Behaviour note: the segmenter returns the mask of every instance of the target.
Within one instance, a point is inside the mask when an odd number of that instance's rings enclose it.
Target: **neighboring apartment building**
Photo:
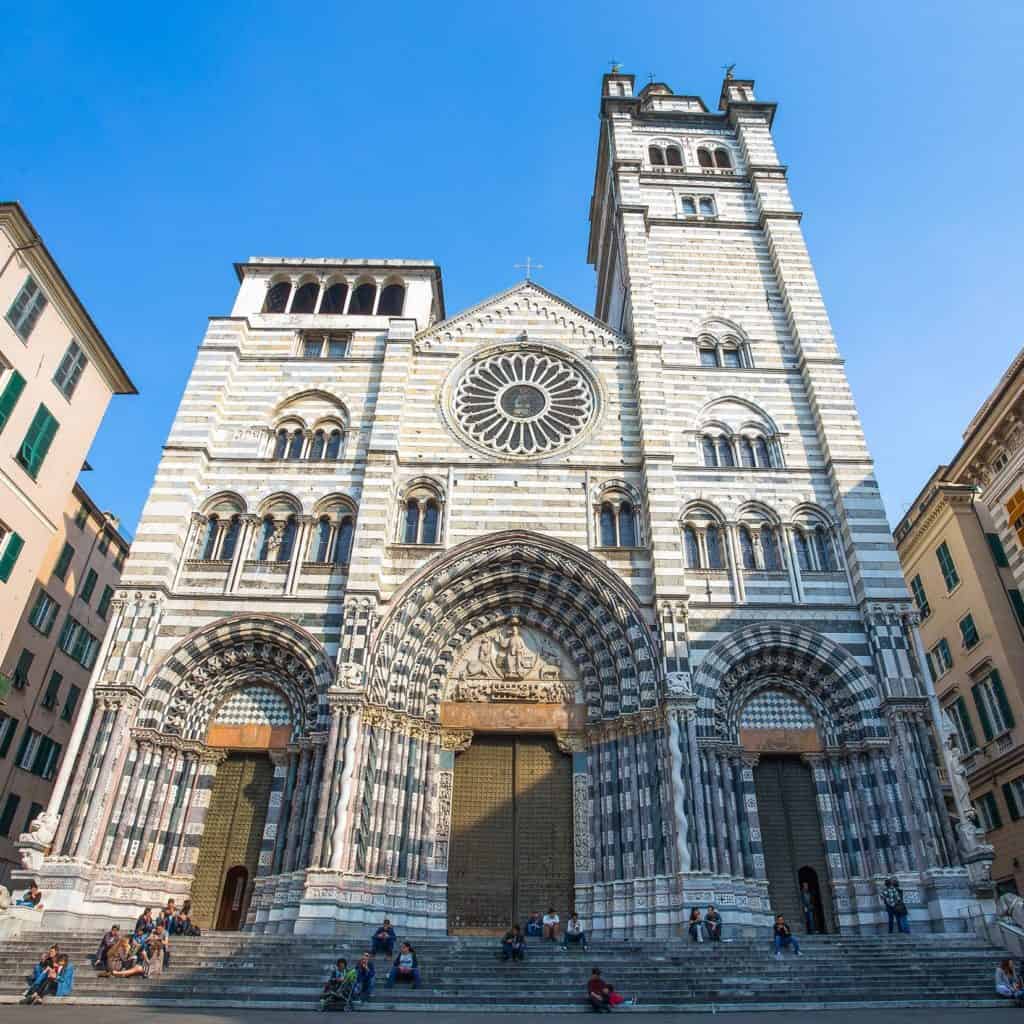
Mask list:
[[[1024,361],[1020,355],[965,431],[963,446],[948,466],[939,466],[894,532],[902,565],[922,618],[921,634],[939,698],[957,730],[973,802],[981,825],[997,851],[992,874],[1000,891],[1024,892],[1024,601],[1020,588],[1024,570],[1024,555],[1014,522],[1023,513],[1015,507],[1024,503],[1024,433],[1020,424],[1024,394]]]
[[[58,757],[52,744],[62,742],[59,734],[70,729],[70,721],[53,727],[38,722],[39,709],[50,700],[54,671],[61,677],[55,700],[66,701],[73,685],[83,690],[92,638],[101,638],[105,627],[96,607],[108,586],[115,586],[125,542],[75,483],[112,395],[135,393],[134,386],[18,203],[0,203],[0,554],[0,698],[4,716],[0,724],[0,879],[9,868],[14,849],[6,839],[21,832],[32,806],[45,804]],[[58,567],[77,592],[92,567],[96,573],[90,614],[74,619],[66,584],[53,575]],[[26,763],[40,778],[30,784],[16,783],[12,762]],[[82,528],[96,533],[95,546],[108,548],[110,567],[102,569]],[[56,566],[66,543],[76,550],[68,566]],[[59,646],[69,650],[79,663],[76,673],[63,653],[53,654]],[[48,624],[47,638],[27,624],[29,619]],[[75,525],[77,510],[84,503],[89,510],[81,528]],[[40,595],[40,584],[54,602],[53,608]]]
[[[116,518],[99,510],[79,484],[75,484],[43,560],[31,596],[16,627],[2,667],[13,683],[0,715],[0,883],[5,883],[11,869],[19,864],[15,841],[48,802],[56,770],[67,743],[109,620],[112,601],[128,551],[128,543],[118,531]]]
[[[136,394],[134,386],[18,203],[0,203],[0,374],[0,656],[6,666],[14,631],[30,598],[47,550],[62,527],[61,519],[112,394]]]

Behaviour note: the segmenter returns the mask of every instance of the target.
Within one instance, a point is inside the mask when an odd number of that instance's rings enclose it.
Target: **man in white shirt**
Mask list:
[[[581,944],[584,951],[588,950],[586,935],[583,925],[577,913],[573,912],[567,922],[564,941],[562,947],[563,951],[567,949],[570,942],[576,944]]]
[[[560,919],[555,911],[554,907],[549,907],[547,912],[542,919],[543,927],[543,939],[549,939],[553,942],[558,942]]]

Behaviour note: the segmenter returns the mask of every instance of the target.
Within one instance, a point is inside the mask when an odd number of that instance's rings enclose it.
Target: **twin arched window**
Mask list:
[[[743,569],[749,571],[781,572],[784,568],[778,528],[770,524],[764,523],[759,526],[751,526],[743,523],[739,528],[740,551]]]
[[[716,521],[699,521],[689,522],[684,526],[684,552],[686,568],[693,569],[723,570],[726,566],[723,528]]]
[[[708,335],[699,340],[698,345],[699,361],[701,366],[708,367],[739,368],[749,368],[751,364],[748,350],[735,338],[727,337],[721,341]]]
[[[665,147],[658,145],[651,145],[648,150],[648,155],[651,166],[656,167],[668,166],[673,167],[683,167],[682,150],[677,145],[669,145]]]
[[[794,540],[799,568],[803,572],[839,572],[840,568],[831,532],[823,523],[811,524],[803,523],[796,526],[794,530]]]
[[[207,517],[198,536],[194,557],[202,561],[231,561],[234,556],[241,528],[241,514],[222,516],[214,512]]]
[[[701,168],[714,168],[727,169],[732,168],[733,164],[728,150],[721,146],[717,147],[702,146],[697,149],[698,162]]]
[[[350,560],[355,521],[354,515],[347,511],[340,513],[322,515],[315,523],[309,551],[309,560],[314,563],[325,565],[347,565]]]
[[[443,504],[440,491],[432,484],[424,483],[413,487],[406,492],[402,507],[402,513],[399,525],[399,544],[434,545],[441,543],[442,531],[442,510]]]
[[[294,288],[290,281],[280,281],[268,288],[262,311],[267,314],[282,314],[359,315],[402,316],[406,291],[405,285],[399,282],[388,283],[380,291],[378,301],[378,288],[376,282],[363,282],[350,292],[347,282],[336,282],[325,286],[317,281],[307,281]]]
[[[316,429],[309,437],[301,427],[292,427],[282,426],[276,431],[272,458],[279,459],[315,461],[333,461],[341,458],[344,438],[342,428],[329,426]]]
[[[629,500],[618,498],[612,498],[601,502],[598,515],[599,543],[601,547],[637,547],[640,542],[636,506]]]
[[[267,514],[261,521],[257,535],[254,554],[257,561],[285,563],[291,560],[297,534],[298,524],[296,515],[289,515],[284,519],[277,518],[272,514]]]

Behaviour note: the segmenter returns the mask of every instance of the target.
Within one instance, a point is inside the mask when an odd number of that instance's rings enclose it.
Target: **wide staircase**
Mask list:
[[[812,936],[802,941],[803,956],[776,961],[767,942],[740,941],[696,945],[682,940],[596,941],[587,954],[576,948],[564,953],[551,944],[531,939],[526,963],[502,963],[495,954],[496,941],[477,938],[431,938],[415,942],[423,977],[423,987],[414,991],[407,983],[385,988],[386,958],[377,956],[377,993],[366,1010],[522,1010],[527,1007],[558,1012],[584,1011],[585,984],[595,964],[617,990],[637,1002],[630,1012],[794,1008],[806,1009],[885,1004],[889,1006],[994,1006],[993,969],[1000,953],[969,935],[870,937]],[[199,938],[174,938],[171,968],[159,978],[99,978],[88,964],[99,940],[96,934],[70,933],[50,935],[37,934],[4,942],[0,948],[0,1002],[14,1002],[25,988],[24,979],[49,939],[58,942],[76,966],[74,993],[64,1002],[179,1008],[313,1009],[330,966],[339,955],[357,959],[365,945],[352,939],[248,936],[237,933],[211,933]]]

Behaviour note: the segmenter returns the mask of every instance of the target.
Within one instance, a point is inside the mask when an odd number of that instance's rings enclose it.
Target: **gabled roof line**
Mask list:
[[[626,344],[627,340],[623,334],[615,330],[605,323],[558,295],[529,279],[524,279],[511,287],[491,296],[463,310],[444,320],[439,321],[418,331],[415,336],[416,340],[440,333],[462,320],[468,318],[489,306],[523,291],[531,290],[569,309],[575,314],[603,332]]]

